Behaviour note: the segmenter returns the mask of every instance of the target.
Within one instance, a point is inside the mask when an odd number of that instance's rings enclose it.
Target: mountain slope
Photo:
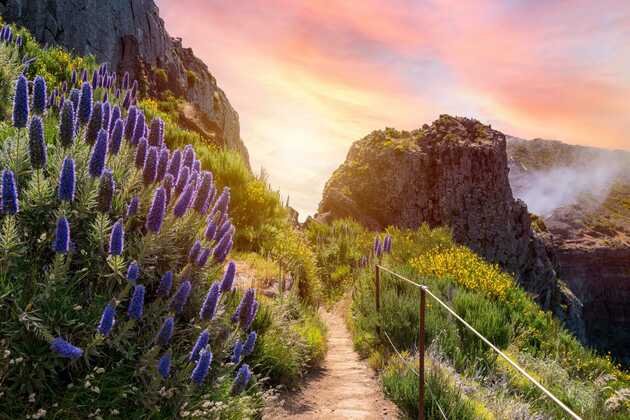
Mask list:
[[[181,39],[171,38],[166,30],[158,9],[153,0],[113,0],[107,1],[73,0],[40,1],[0,0],[0,12],[6,21],[14,22],[27,28],[40,43],[60,45],[79,55],[93,54],[99,62],[107,62],[122,75],[126,70],[141,83],[141,89],[154,96],[167,91],[184,99],[194,106],[182,109],[180,113],[186,126],[199,132],[209,141],[239,151],[245,161],[249,162],[248,152],[240,137],[239,117],[205,64],[194,55],[191,49],[183,48]]]
[[[530,141],[509,137],[506,148],[510,159],[510,180],[515,196],[522,198],[534,212],[539,212],[544,222],[543,228],[551,234],[550,246],[557,258],[560,276],[582,302],[586,341],[589,345],[611,353],[626,363],[630,362],[630,310],[627,303],[630,299],[630,153],[569,145],[560,142],[538,139]]]

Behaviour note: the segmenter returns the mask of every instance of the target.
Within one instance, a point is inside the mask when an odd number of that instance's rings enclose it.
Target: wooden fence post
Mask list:
[[[376,309],[378,316],[377,334],[380,338],[381,334],[380,321],[380,269],[378,264],[376,264],[375,267],[375,301]]]
[[[424,399],[425,389],[425,334],[426,312],[426,293],[424,287],[421,287],[420,307],[419,330],[419,343],[418,341],[419,363],[419,420],[425,420],[425,397]]]

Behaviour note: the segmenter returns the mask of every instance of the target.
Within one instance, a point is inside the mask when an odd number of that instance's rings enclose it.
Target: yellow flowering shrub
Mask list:
[[[464,246],[457,246],[444,249],[436,249],[411,259],[410,263],[418,272],[422,276],[440,278],[450,278],[467,289],[479,291],[493,298],[502,299],[506,298],[509,290],[515,285],[511,276],[503,271],[496,265],[488,263],[479,256]]]

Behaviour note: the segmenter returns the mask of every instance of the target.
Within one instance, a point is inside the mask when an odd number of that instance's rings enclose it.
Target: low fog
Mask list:
[[[628,163],[621,159],[616,159],[610,154],[596,157],[592,160],[571,166],[560,167],[542,171],[525,171],[518,174],[510,174],[518,177],[518,181],[511,180],[513,185],[515,197],[522,199],[528,206],[530,212],[545,217],[549,216],[555,209],[577,203],[587,193],[591,199],[599,200],[603,202],[606,198],[615,180],[628,171]]]

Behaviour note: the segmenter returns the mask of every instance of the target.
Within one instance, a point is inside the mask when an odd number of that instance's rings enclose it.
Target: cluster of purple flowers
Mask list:
[[[231,318],[232,322],[237,323],[245,331],[249,330],[256,315],[259,304],[256,300],[255,295],[256,290],[254,288],[250,288],[245,293]]]

